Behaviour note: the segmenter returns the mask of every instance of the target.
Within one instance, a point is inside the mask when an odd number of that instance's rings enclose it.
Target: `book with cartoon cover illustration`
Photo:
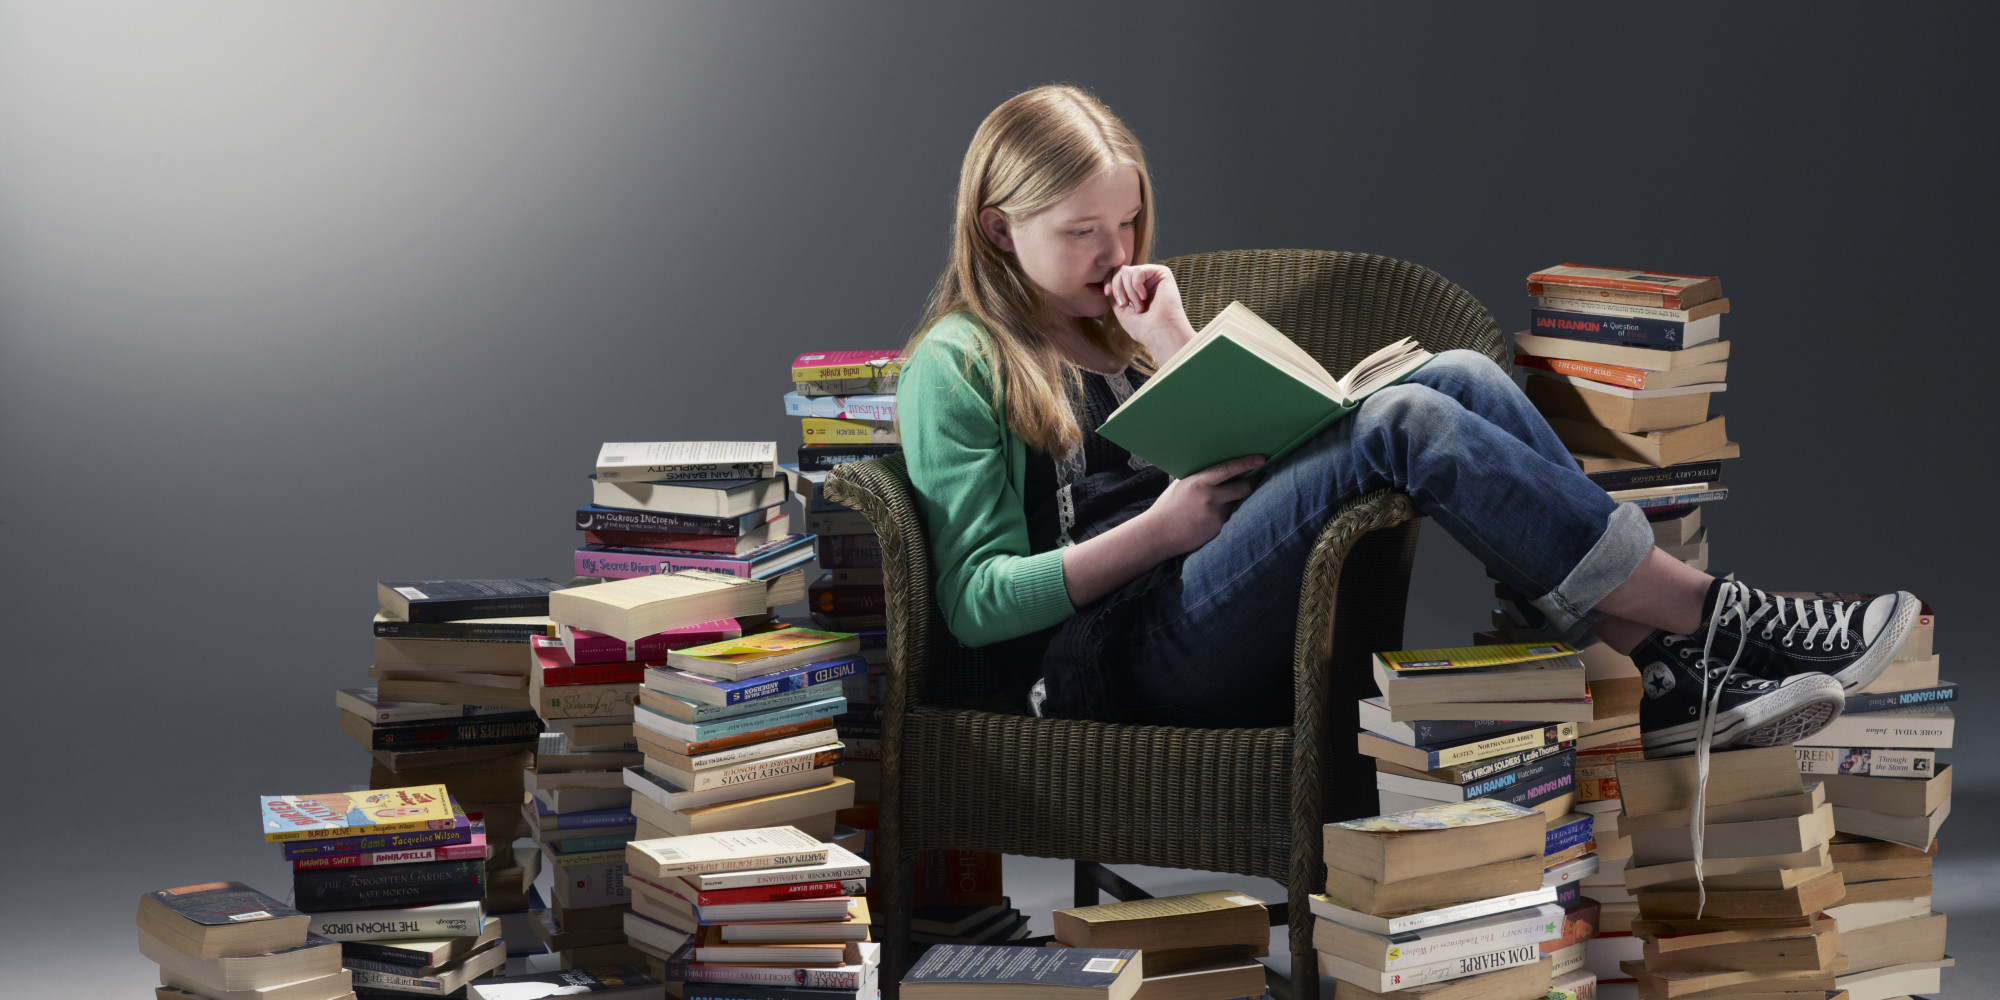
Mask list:
[[[451,828],[456,820],[444,784],[434,784],[412,787],[304,795],[259,796],[265,841],[270,842],[344,837],[362,833],[382,833]]]

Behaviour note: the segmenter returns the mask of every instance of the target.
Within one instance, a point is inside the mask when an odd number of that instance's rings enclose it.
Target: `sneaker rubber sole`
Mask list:
[[[1716,715],[1711,751],[1740,746],[1763,747],[1795,743],[1817,733],[1832,722],[1844,708],[1845,697],[1841,683],[1828,675],[1802,675],[1761,697]],[[1696,721],[1641,734],[1643,754],[1647,759],[1692,755],[1700,739],[1700,722]]]

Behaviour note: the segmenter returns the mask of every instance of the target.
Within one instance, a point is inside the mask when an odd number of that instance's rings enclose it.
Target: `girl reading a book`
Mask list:
[[[1252,455],[1176,480],[1095,433],[1107,416],[1194,336],[1171,271],[1149,262],[1156,208],[1144,154],[1130,131],[1088,92],[1051,85],[1010,98],[980,124],[962,164],[949,263],[935,288],[899,383],[898,426],[934,560],[938,604],[954,636],[1022,669],[1023,691],[1038,714],[1194,726],[1283,726],[1292,720],[1292,648],[1301,576],[1320,527],[1348,500],[1385,487],[1402,491],[1519,596],[1514,613],[1539,636],[1582,644],[1600,639],[1633,658],[1645,677],[1642,729],[1650,755],[1795,740],[1831,721],[1846,692],[1868,683],[1891,659],[1919,608],[1908,592],[1857,602],[1787,600],[1703,574],[1658,551],[1644,515],[1594,486],[1501,365],[1473,350],[1447,350],[1274,464]]]

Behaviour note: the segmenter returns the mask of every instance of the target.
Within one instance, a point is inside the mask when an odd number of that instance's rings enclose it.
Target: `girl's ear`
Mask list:
[[[988,240],[1005,252],[1014,252],[1015,248],[1006,214],[997,208],[990,206],[981,210],[978,217],[979,227]]]

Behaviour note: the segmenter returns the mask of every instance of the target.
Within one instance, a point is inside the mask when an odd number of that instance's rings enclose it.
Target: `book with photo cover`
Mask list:
[[[1307,352],[1240,302],[1231,302],[1101,425],[1098,433],[1178,479],[1235,458],[1260,454],[1273,463],[1358,407],[1369,394],[1407,378],[1435,355],[1405,337],[1360,360],[1347,374],[1335,378]]]

